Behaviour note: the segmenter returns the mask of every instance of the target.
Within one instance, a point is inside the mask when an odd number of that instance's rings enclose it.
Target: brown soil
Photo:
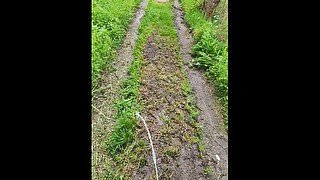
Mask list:
[[[192,137],[195,137],[195,129],[189,119],[189,113],[186,108],[187,100],[182,89],[182,82],[186,80],[186,75],[182,70],[182,61],[179,57],[177,52],[179,51],[178,46],[170,41],[168,37],[162,37],[154,33],[148,40],[143,50],[144,58],[144,63],[141,70],[142,74],[141,78],[140,95],[144,110],[141,114],[146,120],[153,139],[153,143],[157,156],[157,162],[159,175],[159,179],[205,179],[204,166],[196,143],[191,142]],[[147,161],[147,165],[139,169],[139,171],[133,174],[133,179],[154,179],[155,172],[152,160],[151,153]],[[148,141],[146,132],[141,122],[139,131],[140,137]]]
[[[207,81],[202,72],[185,66],[187,70],[190,83],[193,88],[197,102],[197,106],[201,111],[198,120],[204,127],[204,140],[206,147],[205,152],[205,156],[208,160],[207,164],[211,166],[213,170],[213,173],[210,179],[227,179],[228,175],[228,141],[226,133],[223,129],[223,121],[222,116],[218,113],[219,106],[216,99],[214,95],[215,94],[214,89]],[[178,0],[174,0],[174,4],[175,26],[178,31],[179,36],[180,46],[181,53],[186,64],[189,64],[192,58],[190,52],[190,48],[192,44],[192,37],[190,32],[183,20],[183,13],[179,4]]]

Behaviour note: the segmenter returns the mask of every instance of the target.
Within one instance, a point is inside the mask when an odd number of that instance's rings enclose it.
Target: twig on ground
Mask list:
[[[93,105],[92,106],[93,108],[107,119],[112,120],[112,119],[108,117],[97,108]]]

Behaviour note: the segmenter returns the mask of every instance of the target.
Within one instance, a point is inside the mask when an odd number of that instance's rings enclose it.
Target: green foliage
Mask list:
[[[185,18],[191,29],[196,43],[193,48],[193,52],[195,56],[193,64],[197,67],[205,70],[208,78],[213,81],[218,91],[218,96],[221,103],[226,127],[227,129],[228,119],[228,44],[227,40],[228,36],[227,12],[227,0],[222,0],[215,11],[215,15],[212,21],[207,20],[201,11],[200,7],[202,0],[181,0],[182,7],[185,12]]]
[[[215,84],[218,88],[219,96],[223,98],[228,96],[228,47],[223,43],[214,38],[213,35],[205,31],[199,42],[195,45],[193,49],[196,56],[195,63],[194,63],[196,67],[203,68],[207,71],[208,76],[215,80]]]
[[[142,0],[93,0],[92,3],[92,85],[95,86],[98,80],[103,69],[108,67],[111,63],[115,56],[115,52],[116,48],[120,45],[125,34],[128,26],[132,18],[135,9]]]

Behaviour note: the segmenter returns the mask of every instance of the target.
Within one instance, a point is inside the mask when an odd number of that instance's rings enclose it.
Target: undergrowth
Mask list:
[[[103,69],[108,68],[111,63],[115,57],[116,49],[121,43],[126,32],[128,26],[134,14],[134,11],[141,1],[142,0],[93,0],[92,3],[92,87],[95,87]]]
[[[215,15],[211,20],[207,20],[201,11],[200,7],[202,0],[180,0],[185,13],[185,17],[186,21],[190,27],[193,32],[193,36],[195,40],[195,44],[193,48],[193,53],[195,57],[193,63],[194,66],[205,70],[207,77],[213,82],[217,89],[217,95],[222,105],[222,109],[225,122],[225,127],[228,131],[228,15],[228,0],[222,0],[215,11]]]

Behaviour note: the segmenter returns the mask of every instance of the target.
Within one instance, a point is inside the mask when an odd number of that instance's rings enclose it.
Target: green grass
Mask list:
[[[117,101],[115,105],[117,110],[116,123],[114,130],[107,142],[108,146],[108,150],[111,155],[114,155],[123,151],[127,146],[133,142],[134,138],[134,132],[136,125],[137,120],[135,116],[135,112],[141,110],[141,107],[138,101],[138,96],[140,81],[141,72],[140,71],[142,64],[143,59],[142,55],[143,47],[146,42],[148,37],[155,31],[162,35],[171,37],[177,39],[177,36],[174,28],[165,28],[172,25],[172,18],[173,18],[170,6],[163,4],[158,4],[153,1],[149,1],[148,7],[146,8],[146,12],[143,18],[138,31],[139,35],[134,52],[134,56],[135,58],[129,70],[129,78],[123,82],[121,89],[120,96],[121,98]]]
[[[129,179],[131,173],[133,169],[141,164],[145,163],[145,158],[143,155],[147,148],[148,144],[142,140],[138,139],[135,129],[137,124],[137,120],[134,112],[140,111],[141,107],[138,101],[138,94],[140,78],[140,70],[142,63],[141,58],[137,57],[133,62],[129,70],[129,77],[122,84],[120,95],[120,98],[116,101],[115,105],[117,112],[116,119],[116,123],[113,131],[110,137],[106,141],[106,148],[109,155],[113,158],[114,166],[114,170],[110,171],[108,178],[115,179]],[[136,53],[141,50],[136,50],[135,55]],[[139,41],[136,45],[139,46]]]
[[[141,51],[143,43],[146,39],[146,36],[140,36],[137,42],[135,51],[134,52],[135,58],[131,65],[129,69],[129,77],[122,84],[120,95],[120,98],[116,101],[115,105],[117,112],[115,119],[116,119],[116,123],[114,127],[113,131],[110,137],[106,141],[106,147],[108,154],[112,157],[115,164],[114,169],[115,173],[109,178],[116,179],[128,179],[131,175],[133,169],[146,162],[144,155],[148,148],[148,144],[142,140],[138,139],[135,129],[136,129],[137,121],[136,117],[135,112],[140,112],[141,106],[139,103],[138,97],[140,81],[141,76],[140,69],[142,65],[142,58]]]
[[[211,167],[210,166],[206,166],[204,171],[205,171],[206,176],[207,175],[211,175],[213,171]]]
[[[194,62],[193,61],[194,66],[205,70],[207,77],[214,83],[216,87],[218,92],[217,94],[222,105],[222,112],[224,117],[225,123],[225,127],[227,130],[228,120],[228,21],[227,17],[228,11],[227,7],[228,5],[228,0],[222,0],[216,9],[215,14],[211,21],[206,19],[200,9],[201,0],[180,0],[185,13],[185,17],[186,21],[190,27],[193,32],[193,36],[196,43],[193,48],[193,53],[195,57]]]
[[[148,148],[148,144],[141,140],[139,140],[136,133],[137,119],[135,112],[140,112],[142,108],[138,101],[139,93],[139,89],[141,74],[140,70],[142,65],[142,50],[147,38],[152,34],[152,27],[147,26],[150,21],[150,13],[148,13],[149,5],[147,5],[146,14],[142,19],[139,29],[139,33],[134,52],[134,59],[129,69],[129,77],[123,82],[121,87],[120,98],[116,101],[115,106],[117,113],[115,118],[116,122],[112,134],[106,141],[106,148],[109,155],[113,158],[114,163],[113,178],[110,172],[110,178],[115,179],[129,179],[134,168],[138,167],[146,162],[144,155]]]
[[[108,68],[111,63],[115,57],[116,48],[118,48],[121,43],[126,32],[128,26],[134,14],[134,11],[141,1],[142,0],[93,0],[92,3],[92,87],[96,86],[100,76],[103,69]]]

